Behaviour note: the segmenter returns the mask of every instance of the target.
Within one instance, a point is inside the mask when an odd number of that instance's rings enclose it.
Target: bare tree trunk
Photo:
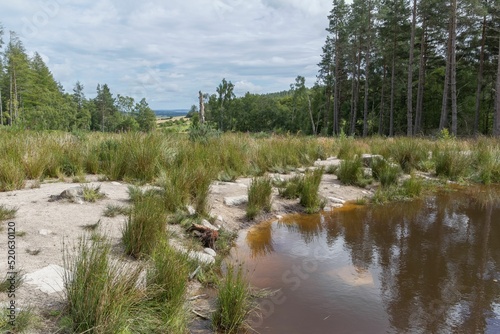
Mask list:
[[[383,135],[384,125],[384,111],[385,105],[384,101],[385,95],[384,97],[385,89],[386,75],[387,71],[387,67],[384,63],[383,72],[382,84],[381,93],[380,112],[379,119],[379,132],[378,130],[379,135]]]
[[[355,136],[355,129],[357,117],[357,113],[359,98],[359,86],[360,78],[361,56],[361,52],[360,47],[358,42],[357,60],[356,71],[356,80],[355,87],[353,95],[353,111],[352,113],[350,134]]]
[[[311,96],[307,95],[308,101],[308,108],[311,121],[312,129],[312,131],[313,135],[317,135],[317,132],[316,127],[314,121],[312,110],[310,97]]]
[[[334,102],[333,119],[334,117],[333,124],[333,135],[339,134],[339,130],[340,104],[340,75],[341,71],[340,70],[340,52],[338,46],[336,47],[335,62],[335,67],[334,90]],[[338,40],[338,31],[337,33],[337,42]]]
[[[482,28],[481,47],[480,54],[480,61],[477,82],[476,99],[475,108],[474,131],[474,135],[478,136],[479,132],[479,120],[480,116],[481,98],[481,94],[483,82],[484,62],[484,55],[486,35],[486,20],[487,18],[485,14],[483,17]]]
[[[495,106],[494,123],[494,127],[493,132],[494,136],[500,137],[500,37],[499,39],[499,56],[497,62],[498,62],[497,69],[496,91],[495,96]]]
[[[3,109],[2,98],[1,89],[0,91],[0,125],[3,125],[4,121],[3,120]]]
[[[369,75],[370,59],[371,37],[371,12],[372,10],[371,5],[371,1],[368,1],[368,28],[367,45],[365,59],[365,84],[364,91],[365,89],[364,103],[363,126],[363,137],[366,137],[368,134],[368,108],[369,86]]]
[[[440,121],[439,130],[442,130],[447,127],[448,119],[448,102],[450,83],[450,66],[451,44],[451,34],[449,34],[447,46],[446,61],[445,79],[444,84],[442,102],[442,107]]]
[[[451,43],[450,66],[451,95],[452,120],[451,133],[456,136],[457,134],[458,113],[457,106],[457,93],[456,70],[456,42],[457,32],[456,34],[457,26],[457,0],[452,0],[451,7],[452,12],[451,17],[452,21],[450,35],[451,33]]]
[[[10,94],[9,103],[9,125],[12,126],[13,111],[14,107],[13,98],[13,88],[12,77],[12,73],[10,76],[10,81],[9,96]]]
[[[413,0],[412,21],[411,33],[410,46],[409,57],[408,72],[407,95],[407,135],[412,137],[413,133],[412,125],[413,123],[413,71],[414,53],[414,49],[416,29],[416,18],[417,4],[417,0]]]
[[[203,95],[201,91],[199,91],[199,103],[200,117],[200,121],[202,124],[205,123],[205,110],[203,98]]]
[[[394,134],[394,114],[395,92],[395,72],[396,50],[396,37],[394,37],[393,48],[392,60],[391,73],[391,77],[390,110],[390,124],[389,135],[391,138]]]
[[[426,55],[427,49],[427,22],[424,16],[423,20],[422,29],[421,46],[419,68],[419,76],[418,85],[417,100],[414,131],[414,134],[418,134],[421,130],[423,114],[423,106],[424,94],[426,75],[426,69],[427,59]]]

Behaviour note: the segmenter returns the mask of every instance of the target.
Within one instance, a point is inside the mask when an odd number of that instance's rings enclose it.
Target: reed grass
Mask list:
[[[136,286],[142,270],[140,266],[124,265],[117,262],[111,262],[109,258],[111,247],[108,241],[93,242],[85,236],[79,243],[76,254],[70,254],[67,248],[65,248],[64,259],[65,266],[68,270],[64,276],[64,283],[66,288],[67,312],[71,320],[72,330],[79,333],[130,333],[130,319],[140,317],[139,312],[143,312],[139,306],[144,297],[144,293]]]
[[[301,185],[299,189],[300,193],[299,197],[300,199],[300,203],[305,209],[306,213],[314,213],[319,211],[324,208],[325,204],[324,200],[320,196],[318,192],[320,183],[324,172],[324,168],[318,168],[311,172],[311,171],[306,172]]]
[[[246,215],[248,219],[253,219],[262,212],[269,212],[271,209],[272,192],[272,188],[271,179],[268,177],[259,177],[257,178],[253,178],[248,191],[248,202],[246,210]]]
[[[357,185],[361,183],[363,178],[362,162],[358,155],[354,157],[354,158],[342,161],[337,171],[337,176],[339,180],[343,183],[347,185]]]
[[[225,333],[236,333],[247,325],[246,320],[249,314],[251,313],[254,306],[251,300],[250,288],[244,277],[242,268],[240,266],[237,270],[234,266],[229,265],[225,276],[218,284],[218,292],[216,305],[216,309],[212,316],[212,323],[215,330],[219,330]]]
[[[138,197],[135,201],[128,219],[122,232],[122,238],[125,248],[125,252],[133,257],[138,258],[151,254],[160,240],[165,237],[166,231],[167,214],[164,208],[162,198],[154,194],[147,193]]]

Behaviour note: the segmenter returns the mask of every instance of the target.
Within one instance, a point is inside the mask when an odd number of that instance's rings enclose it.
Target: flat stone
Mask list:
[[[208,220],[204,219],[201,223],[203,226],[216,231],[220,229],[211,224]]]
[[[188,255],[190,258],[198,261],[205,264],[211,264],[215,262],[215,258],[207,253],[201,252],[192,251],[188,253]]]
[[[52,264],[37,271],[24,275],[24,282],[28,284],[36,286],[41,291],[49,294],[64,291],[64,277],[66,273],[65,269],[58,265]]]
[[[247,203],[248,201],[248,196],[246,195],[241,195],[243,196],[225,197],[224,200],[224,204],[228,206],[236,206]]]
[[[121,183],[114,181],[110,183],[113,185],[120,186],[121,184]]]
[[[342,204],[345,204],[346,201],[338,198],[332,197],[328,197],[328,199],[333,203],[340,204],[344,205]]]
[[[213,249],[209,248],[204,248],[204,252],[211,256],[216,257],[217,254],[216,253]]]

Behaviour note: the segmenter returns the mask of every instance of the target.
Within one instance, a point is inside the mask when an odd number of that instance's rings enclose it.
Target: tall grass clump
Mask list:
[[[26,176],[23,170],[19,161],[15,160],[8,156],[5,158],[0,158],[0,191],[10,191],[24,188],[25,180]]]
[[[306,213],[314,213],[319,211],[324,208],[325,203],[321,198],[318,192],[322,176],[323,176],[324,170],[322,167],[311,172],[309,171],[307,172],[302,181],[300,188],[300,203],[305,209]]]
[[[249,314],[252,312],[253,306],[251,299],[250,288],[244,277],[241,266],[237,270],[232,266],[228,266],[226,275],[218,284],[218,292],[216,305],[216,309],[212,316],[212,323],[215,330],[219,330],[225,333],[236,333],[242,328],[246,326],[246,320]]]
[[[401,185],[393,184],[386,187],[382,187],[377,190],[371,200],[374,204],[383,204],[388,202],[397,201],[407,200],[415,198],[420,196],[423,191],[424,187],[424,182],[419,178],[412,174],[410,178],[404,181],[403,181]]]
[[[403,138],[397,138],[391,142],[388,148],[389,150],[390,157],[400,165],[402,170],[406,173],[410,173],[414,169],[418,169],[419,165],[424,161],[428,159],[429,151],[429,147],[424,141],[413,138],[401,137]]]
[[[125,246],[125,252],[135,258],[139,258],[145,255],[150,255],[160,240],[165,237],[167,216],[162,199],[158,195],[147,193],[135,199],[134,205],[124,228],[122,231],[122,239]]]
[[[110,180],[122,180],[126,172],[126,165],[128,162],[126,155],[126,149],[121,143],[118,139],[111,137],[100,142],[99,155],[99,159],[100,165],[99,170]]]
[[[400,172],[401,171],[399,165],[391,164],[386,160],[382,158],[374,158],[372,162],[372,175],[374,179],[379,180],[382,186],[386,187],[397,183]]]
[[[297,175],[283,182],[278,188],[279,195],[284,198],[289,199],[295,199],[300,197],[300,195],[303,183],[303,176],[299,175]]]
[[[126,164],[124,173],[124,177],[133,180],[137,180],[143,182],[149,182],[158,176],[162,164],[170,159],[173,153],[172,150],[167,147],[166,142],[163,137],[156,133],[145,134],[136,132],[123,134],[122,148],[125,152],[126,158]]]
[[[355,156],[354,158],[345,160],[341,162],[337,171],[337,176],[339,180],[343,183],[347,185],[357,185],[362,183],[363,176],[362,161],[359,156]]]
[[[141,267],[124,266],[118,263],[112,263],[109,258],[111,247],[110,243],[105,240],[101,242],[92,242],[85,236],[80,242],[76,254],[69,254],[65,248],[64,260],[67,270],[64,276],[64,284],[66,289],[67,307],[67,313],[71,320],[73,331],[80,333],[130,333],[131,318],[139,317],[143,310],[138,306],[143,298],[143,293],[136,287],[141,271]]]
[[[436,151],[433,155],[435,166],[436,176],[443,176],[451,180],[457,180],[468,175],[472,160],[470,151],[464,151],[459,148],[460,147],[447,145],[447,146],[438,147]]]
[[[268,212],[271,210],[272,188],[271,179],[268,177],[259,177],[253,179],[250,185],[248,192],[248,203],[246,213],[248,219],[254,219],[259,213],[263,212]]]
[[[477,141],[475,146],[476,148],[473,155],[474,164],[474,168],[475,172],[474,177],[478,182],[485,184],[497,183],[500,182],[500,146],[496,145],[489,140],[482,138]]]
[[[152,306],[162,323],[161,327],[165,328],[172,333],[182,333],[187,332],[187,326],[189,318],[187,310],[184,304],[190,270],[190,261],[187,254],[181,253],[172,248],[164,239],[158,245],[151,256],[150,260],[151,264],[146,273],[146,283],[149,301],[146,305]]]

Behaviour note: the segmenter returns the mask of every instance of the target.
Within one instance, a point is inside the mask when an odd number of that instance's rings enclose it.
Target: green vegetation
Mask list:
[[[110,261],[109,256],[111,245],[105,240],[101,242],[94,242],[85,237],[80,242],[76,254],[69,254],[66,248],[64,257],[65,267],[69,269],[64,276],[67,298],[67,313],[71,320],[72,330],[79,333],[83,332],[100,333],[119,333],[130,332],[132,320],[142,316],[143,310],[141,310],[140,305],[144,292],[137,288],[137,284],[142,268],[135,265],[126,265],[122,263]]]
[[[151,254],[159,241],[165,238],[166,230],[167,215],[161,198],[153,194],[145,194],[136,200],[130,214],[127,222],[122,232],[122,239],[125,246],[125,252],[133,257],[138,258]]]
[[[18,208],[11,207],[1,204],[0,207],[0,221],[6,220],[14,218],[17,212]]]
[[[347,185],[356,185],[364,187],[367,183],[366,179],[364,175],[363,167],[361,158],[356,155],[351,159],[343,160],[340,165],[337,172],[338,179],[343,183]]]
[[[103,213],[103,216],[108,217],[115,217],[119,215],[129,215],[130,211],[130,208],[125,206],[117,205],[113,205],[111,204],[107,206]]]
[[[249,284],[246,282],[241,268],[236,269],[232,266],[228,266],[227,271],[224,277],[218,284],[218,292],[216,309],[212,316],[212,322],[214,329],[223,331],[225,333],[236,333],[242,328],[246,326],[245,321],[247,317],[254,308],[252,304]]]
[[[312,172],[308,171],[304,177],[300,189],[300,203],[305,209],[306,213],[314,213],[319,211],[324,208],[325,203],[320,197],[318,193],[319,187],[324,171],[323,169],[316,169]]]
[[[93,203],[105,197],[105,194],[100,191],[100,186],[85,185],[81,185],[83,192],[83,197],[84,201],[85,201]]]
[[[248,190],[248,203],[246,213],[248,219],[253,219],[262,212],[269,212],[271,209],[272,192],[272,188],[271,179],[268,177],[260,177],[253,179]]]

